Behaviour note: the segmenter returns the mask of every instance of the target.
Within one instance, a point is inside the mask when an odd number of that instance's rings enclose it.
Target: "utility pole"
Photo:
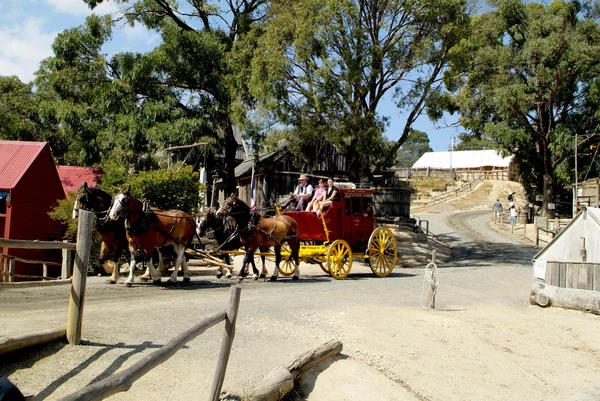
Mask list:
[[[574,151],[575,157],[575,184],[573,200],[573,218],[574,218],[577,212],[578,208],[578,135],[576,132],[575,139],[575,147]]]

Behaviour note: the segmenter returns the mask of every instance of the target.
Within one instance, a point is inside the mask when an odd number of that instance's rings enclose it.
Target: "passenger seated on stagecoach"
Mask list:
[[[314,195],[312,199],[308,204],[306,211],[318,212],[318,202],[325,200],[326,190],[326,179],[319,179],[318,186],[314,192]]]
[[[288,196],[284,201],[278,205],[283,209],[287,208],[290,204],[294,205],[296,211],[303,211],[305,206],[308,202],[313,192],[313,187],[308,182],[308,177],[302,173],[299,178],[299,183],[295,189],[294,192],[290,192]]]
[[[335,187],[333,178],[328,178],[328,187],[326,192],[325,199],[319,203],[322,211],[329,207],[333,202],[339,200],[339,192],[337,187]],[[319,215],[318,211],[316,215]]]

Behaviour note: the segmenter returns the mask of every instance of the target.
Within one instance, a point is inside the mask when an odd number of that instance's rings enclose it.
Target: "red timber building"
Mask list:
[[[44,142],[0,141],[0,236],[7,239],[51,241],[62,240],[62,222],[52,220],[48,214],[60,199],[64,199],[65,195],[49,145]],[[61,263],[62,254],[60,250],[11,249],[0,248],[2,255],[31,260]],[[16,261],[15,274],[42,276],[42,264],[32,264]],[[49,265],[48,276],[60,276],[60,266]],[[8,259],[0,256],[2,268]]]

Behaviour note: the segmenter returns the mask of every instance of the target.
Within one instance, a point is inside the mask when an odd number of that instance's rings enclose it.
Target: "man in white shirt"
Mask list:
[[[284,210],[290,203],[295,205],[295,211],[303,211],[311,196],[312,196],[313,188],[308,182],[308,177],[302,173],[299,178],[299,183],[295,189],[294,192],[290,192],[287,198],[282,202],[278,205]]]

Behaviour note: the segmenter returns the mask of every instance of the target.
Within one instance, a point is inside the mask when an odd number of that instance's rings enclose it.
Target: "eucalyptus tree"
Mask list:
[[[400,0],[272,0],[269,22],[262,28],[264,32],[257,40],[257,46],[252,61],[252,76],[249,85],[258,107],[274,113],[282,124],[296,128],[297,137],[306,141],[326,140],[347,153],[350,178],[357,181],[366,179],[383,165],[394,160],[396,152],[409,135],[413,123],[422,112],[429,96],[438,90],[440,79],[452,50],[464,35],[468,22],[467,4],[462,0],[442,0],[422,1]],[[384,155],[385,143],[383,132],[387,119],[378,110],[385,94],[394,95],[398,106],[406,108],[409,114],[399,139]]]
[[[579,147],[597,140],[599,117],[600,28],[596,20],[585,12],[578,1],[554,1],[549,4],[511,0],[495,1],[496,8],[473,19],[471,36],[462,48],[463,56],[454,59],[452,74],[448,74],[447,86],[454,90],[454,95],[445,101],[448,110],[459,113],[462,124],[471,134],[491,138],[499,149],[514,154],[526,186],[532,192],[543,193],[545,214],[549,202],[553,202],[555,193],[560,185],[568,184],[571,174],[575,135],[581,135]]]
[[[154,163],[150,155],[160,149],[174,145],[183,145],[199,141],[209,142],[213,153],[224,153],[224,164],[215,167],[230,189],[235,189],[234,170],[238,143],[235,138],[232,116],[232,97],[230,93],[228,59],[234,43],[264,17],[266,10],[266,0],[232,0],[208,2],[203,0],[189,0],[178,3],[167,0],[116,0],[122,10],[113,21],[106,17],[89,16],[84,26],[61,33],[54,44],[55,56],[45,60],[38,74],[38,87],[52,95],[55,103],[49,102],[48,107],[63,120],[61,128],[70,130],[73,139],[71,155],[80,162],[90,164],[116,153],[125,161],[134,161],[134,167],[142,168]],[[119,53],[110,57],[101,53],[102,45],[111,39],[113,25],[124,22],[131,24],[140,24],[160,33],[162,41],[155,49],[145,53]],[[104,0],[83,0],[93,9]]]
[[[397,152],[397,156],[395,162],[398,167],[406,167],[410,168],[421,156],[427,152],[432,152],[428,135],[424,132],[413,129],[406,140]]]

